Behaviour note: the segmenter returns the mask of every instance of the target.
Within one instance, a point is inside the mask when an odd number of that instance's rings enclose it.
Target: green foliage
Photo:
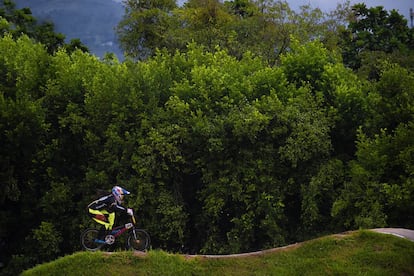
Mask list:
[[[43,111],[38,103],[22,99],[15,101],[9,99],[5,99],[3,95],[0,95],[1,117],[0,123],[2,136],[1,137],[2,142],[1,157],[2,169],[0,174],[4,192],[1,197],[2,204],[7,200],[18,201],[24,188],[21,188],[25,181],[29,180],[32,167],[32,160],[42,139],[41,135],[45,129]]]
[[[37,257],[41,263],[42,262],[52,260],[60,251],[59,247],[62,240],[60,233],[56,231],[54,225],[48,222],[44,222],[42,221],[38,229],[33,230],[33,236],[32,238],[36,244],[32,245],[38,250],[38,255]]]
[[[331,53],[324,49],[321,43],[317,41],[301,45],[298,40],[292,39],[292,51],[281,57],[281,61],[282,67],[287,75],[290,82],[295,83],[297,87],[308,84],[315,90],[319,90],[319,84],[318,84],[325,69],[324,67],[334,61],[334,58]]]
[[[48,57],[42,45],[32,43],[27,37],[22,37],[15,41],[9,36],[0,39],[0,47],[2,54],[0,58],[0,70],[1,74],[0,95],[0,139],[1,143],[0,154],[0,186],[3,192],[0,197],[0,222],[2,226],[0,231],[2,240],[7,239],[7,246],[18,248],[24,243],[24,238],[31,229],[33,212],[37,194],[35,186],[39,176],[36,172],[39,150],[43,147],[45,140],[45,134],[49,129],[40,97],[40,84],[44,78],[43,74],[47,75],[46,65]],[[22,251],[13,250],[5,253],[7,257],[15,255],[13,261],[16,266],[20,265],[29,266],[33,259],[22,255]]]
[[[15,37],[10,33],[0,37],[0,179],[2,191],[0,198],[0,237],[4,245],[0,253],[15,275],[17,266],[26,267],[79,249],[78,235],[81,230],[93,223],[86,215],[85,208],[96,196],[97,189],[109,190],[116,183],[133,192],[127,204],[135,209],[140,225],[150,231],[153,247],[174,251],[222,254],[244,252],[274,247],[319,235],[323,232],[340,231],[361,227],[393,226],[412,227],[413,191],[413,76],[410,68],[391,63],[392,59],[367,67],[367,72],[374,68],[373,78],[361,79],[344,65],[336,53],[319,41],[309,41],[321,12],[304,7],[301,31],[291,24],[297,17],[285,3],[216,2],[190,1],[185,8],[179,9],[171,2],[129,2],[130,12],[142,19],[159,19],[144,44],[151,52],[145,60],[120,62],[110,54],[101,60],[87,53],[75,41],[71,50],[62,48],[50,54],[47,47],[24,35]],[[170,41],[163,36],[171,34],[170,23],[182,26],[174,31],[183,33],[174,43],[180,46],[156,50],[153,46]],[[249,37],[237,48],[242,29]],[[10,28],[8,21],[2,20],[1,27]],[[317,32],[322,36],[325,28],[318,25]],[[192,36],[198,38],[186,46]],[[268,31],[272,36],[262,37]],[[181,25],[183,18],[189,22]],[[290,36],[291,31],[299,37]]]
[[[193,42],[204,46],[209,51],[215,51],[217,46],[228,51],[230,55],[239,59],[247,52],[251,52],[260,57],[271,64],[276,64],[280,56],[288,51],[290,44],[290,36],[295,35],[302,42],[308,42],[317,37],[324,41],[332,47],[335,40],[333,37],[334,29],[339,28],[336,20],[331,19],[319,9],[313,9],[309,6],[302,6],[300,11],[296,12],[291,9],[286,1],[226,1],[222,3],[216,0],[194,0],[186,2],[182,7],[177,7],[168,1],[163,2],[151,1],[137,3],[133,1],[126,1],[126,15],[118,25],[117,30],[122,48],[126,51],[127,55],[138,60],[144,60],[156,54],[156,49],[165,49],[172,54],[178,51],[184,52],[188,43]]]
[[[303,190],[302,213],[303,227],[307,233],[319,232],[324,232],[330,230],[329,228],[332,227],[330,212],[334,201],[338,198],[339,191],[338,190],[340,186],[337,184],[343,182],[345,170],[344,165],[340,160],[333,159],[326,162],[326,164],[322,164],[317,174],[313,176],[309,184],[301,186]]]
[[[413,106],[414,102],[414,74],[406,69],[398,65],[385,63],[383,66],[379,81],[376,84],[376,91],[379,97],[379,102],[377,102],[376,113],[380,115],[379,122],[373,124],[378,128],[382,128],[392,130],[396,128],[400,124],[408,123],[413,120],[414,108]]]
[[[409,156],[412,151],[413,143],[408,137],[411,135],[413,125],[411,121],[408,125],[402,124],[397,128],[393,134],[387,134],[384,130],[380,134],[371,139],[361,133],[358,140],[357,160],[353,161],[350,165],[351,181],[345,185],[339,198],[335,203],[333,210],[333,216],[341,216],[346,219],[348,225],[367,228],[370,227],[381,227],[386,225],[388,220],[389,224],[402,223],[411,226],[412,216],[409,211],[413,204],[406,200],[413,195],[412,176],[412,168],[413,160]],[[347,212],[346,216],[342,212]]]
[[[123,19],[119,24],[117,30],[121,44],[124,45],[124,49],[127,55],[139,59],[145,59],[154,54],[154,51],[157,47],[161,48],[166,46],[171,39],[167,31],[171,25],[170,14],[170,11],[176,7],[175,1],[170,0],[166,1],[148,1],[144,2],[128,1],[125,2],[126,8],[126,13]]]
[[[412,38],[413,32],[408,27],[407,20],[395,10],[388,12],[381,6],[369,8],[364,4],[357,4],[352,7],[352,18],[346,30],[341,33],[342,38],[340,44],[342,48],[344,63],[348,66],[354,69],[358,69],[362,66],[361,59],[363,54],[368,51],[381,51],[387,53],[399,52],[404,56],[409,50],[413,50]]]

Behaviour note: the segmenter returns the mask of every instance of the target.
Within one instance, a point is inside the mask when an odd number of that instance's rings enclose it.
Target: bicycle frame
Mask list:
[[[101,240],[97,238],[99,230],[95,228],[90,228],[85,230],[81,235],[81,242],[83,246],[86,250],[93,251],[99,250],[102,246],[107,245],[113,245],[119,236],[127,232],[127,239],[126,237],[127,248],[133,248],[134,250],[143,251],[149,248],[150,241],[150,237],[146,231],[142,229],[138,229],[135,227],[136,223],[136,219],[133,213],[131,215],[131,222],[121,225],[117,226],[112,229],[110,233],[106,235],[105,240]]]
[[[132,228],[132,230],[134,234],[134,238],[136,239],[135,227],[134,227],[136,223],[136,220],[134,215],[131,216],[132,223],[127,223],[123,225],[118,226],[113,229],[109,235],[113,235],[114,239],[112,239],[110,244],[112,244],[115,242],[115,237],[116,238],[121,235],[127,231]],[[104,241],[97,240],[97,242],[105,244],[108,244],[106,243],[108,242]]]

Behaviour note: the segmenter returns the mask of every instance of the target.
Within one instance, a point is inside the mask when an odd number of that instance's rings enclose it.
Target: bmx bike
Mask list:
[[[113,245],[118,237],[126,232],[128,235],[126,239],[126,248],[138,251],[145,251],[149,249],[150,245],[150,236],[145,230],[141,229],[135,227],[136,221],[134,214],[132,212],[131,218],[131,222],[113,228],[110,233],[106,235],[105,240],[100,240],[98,237],[99,233],[99,229],[93,228],[89,228],[85,230],[81,233],[81,241],[82,247],[86,250],[91,251],[95,251],[107,248]]]

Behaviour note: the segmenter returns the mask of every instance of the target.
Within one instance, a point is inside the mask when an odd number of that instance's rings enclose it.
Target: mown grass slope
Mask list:
[[[111,254],[83,252],[60,258],[55,261],[37,266],[24,272],[23,275],[414,275],[414,242],[390,235],[376,233],[368,231],[358,231],[343,235],[333,235],[305,242],[289,248],[258,255],[240,257],[212,258],[187,256],[167,253],[163,251],[153,250],[141,257],[129,252],[120,252]]]

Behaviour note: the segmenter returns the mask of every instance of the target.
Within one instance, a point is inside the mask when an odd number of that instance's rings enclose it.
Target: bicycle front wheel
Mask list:
[[[134,250],[139,251],[146,251],[150,246],[150,238],[149,234],[145,231],[141,229],[134,229],[134,230],[130,232],[127,241],[127,247]]]
[[[97,251],[105,244],[97,242],[98,238],[99,231],[96,229],[95,229],[89,228],[91,229],[86,229],[81,235],[81,243],[84,249],[85,249],[89,251]]]

